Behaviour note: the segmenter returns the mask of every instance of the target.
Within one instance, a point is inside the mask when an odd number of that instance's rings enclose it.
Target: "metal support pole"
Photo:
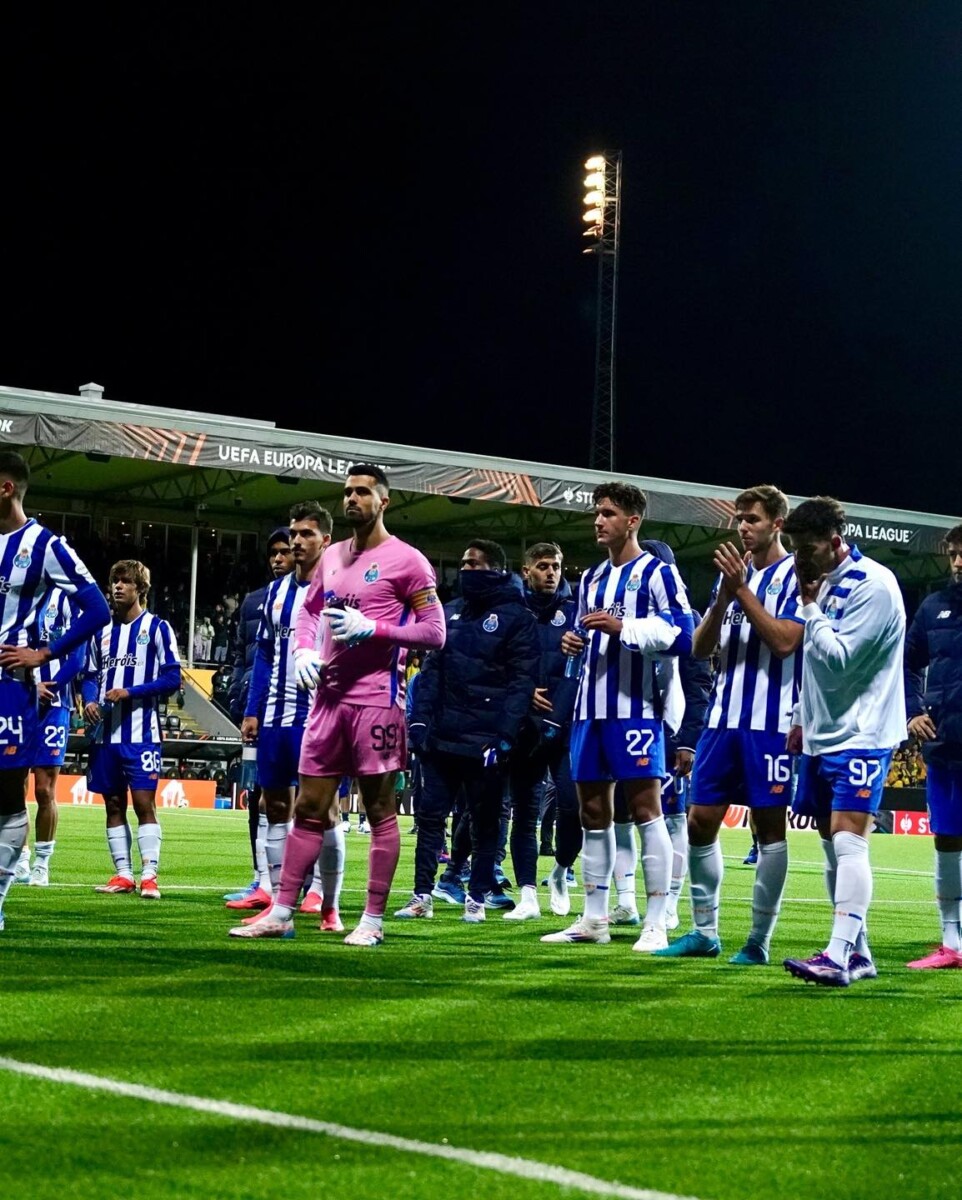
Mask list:
[[[608,152],[589,161],[596,172],[590,177],[592,190],[585,202],[594,206],[587,218],[595,217],[595,222],[585,234],[595,240],[585,252],[597,257],[597,302],[595,371],[590,454],[590,466],[596,470],[613,471],[615,467],[616,403],[616,348],[618,271],[620,252],[620,208],[622,181],[622,155],[620,151]]]
[[[191,528],[191,557],[188,632],[187,659],[187,668],[192,669],[194,665],[194,642],[196,618],[196,603],[198,568],[198,554],[199,532],[196,522]]]

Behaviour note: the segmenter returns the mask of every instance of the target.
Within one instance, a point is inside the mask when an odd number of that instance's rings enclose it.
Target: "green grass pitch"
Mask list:
[[[636,930],[615,930],[611,946],[543,946],[538,936],[563,924],[550,916],[517,926],[491,914],[483,926],[463,926],[458,909],[439,903],[433,922],[386,922],[386,943],[376,950],[354,950],[316,929],[317,918],[300,917],[293,942],[231,942],[220,893],[248,881],[246,817],[238,813],[165,811],[160,904],[91,892],[110,872],[100,811],[63,809],[49,890],[14,886],[6,904],[7,929],[0,937],[0,1056],[414,1139],[520,1157],[632,1186],[709,1200],[958,1196],[962,973],[906,971],[903,963],[938,942],[929,838],[872,837],[876,887],[869,928],[881,975],[840,992],[803,985],[780,968],[733,968],[724,961],[658,961],[630,952]],[[521,1200],[587,1196],[588,1192],[392,1149],[174,1108],[0,1071],[0,1172],[7,1195],[78,1200],[124,1197],[442,1200],[446,1197]],[[773,949],[775,961],[822,947],[830,927],[817,837],[794,834],[787,896]],[[726,830],[722,933],[726,956],[738,948],[747,929],[752,871],[740,864],[748,837]],[[349,928],[360,910],[368,841],[351,834],[342,911]],[[404,902],[412,876],[413,838],[406,836],[390,912]]]

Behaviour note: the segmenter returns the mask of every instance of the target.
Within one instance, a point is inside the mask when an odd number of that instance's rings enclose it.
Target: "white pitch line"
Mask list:
[[[0,1056],[0,1069],[19,1075],[105,1092],[133,1099],[276,1127],[320,1134],[351,1142],[452,1161],[502,1174],[621,1200],[696,1200],[694,1198],[611,1182],[553,1165],[511,1156],[419,1141],[381,1132],[364,1130],[285,1113],[154,1088],[61,1068],[52,1068]]]

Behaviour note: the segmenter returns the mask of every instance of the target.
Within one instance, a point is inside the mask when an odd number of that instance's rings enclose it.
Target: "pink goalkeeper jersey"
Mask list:
[[[418,550],[392,535],[379,545],[355,554],[351,538],[329,546],[321,557],[294,627],[296,649],[319,647],[326,665],[322,686],[341,699],[357,704],[385,707],[403,704],[405,647],[440,648],[445,641],[445,622],[436,592],[436,576],[429,562]],[[333,641],[320,611],[326,607],[356,608],[377,624],[373,636],[351,647]]]

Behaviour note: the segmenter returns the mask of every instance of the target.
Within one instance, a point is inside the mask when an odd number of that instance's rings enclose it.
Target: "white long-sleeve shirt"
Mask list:
[[[806,621],[799,714],[805,754],[818,755],[853,749],[889,749],[906,739],[906,719],[902,674],[902,661],[906,622],[904,606],[895,576],[889,569],[862,555],[854,545],[849,556],[826,577],[815,602],[803,606],[798,613]]]

